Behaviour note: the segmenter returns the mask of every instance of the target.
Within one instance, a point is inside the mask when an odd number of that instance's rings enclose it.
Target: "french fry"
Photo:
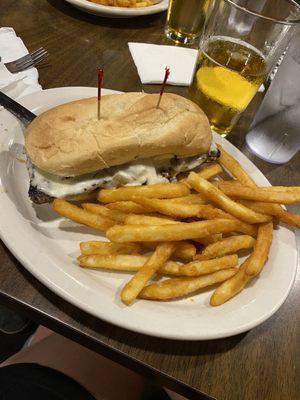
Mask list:
[[[103,255],[96,254],[92,255],[82,255],[77,258],[80,266],[83,267],[93,269],[104,269],[124,271],[138,271],[144,264],[148,259],[148,257],[139,255],[113,254],[115,255]]]
[[[125,219],[124,223],[127,225],[136,225],[140,224],[145,225],[156,225],[175,224],[180,222],[171,219],[160,217],[141,215],[129,214]]]
[[[106,217],[121,223],[124,222],[125,218],[127,217],[127,213],[122,212],[117,210],[111,210],[106,207],[99,204],[89,203],[82,203],[81,206],[86,210],[91,212],[95,214],[101,215],[104,217]]]
[[[127,272],[136,272],[140,270],[150,258],[146,256],[136,255],[117,254],[109,255],[92,254],[90,255],[82,255],[77,258],[79,265],[83,268],[93,269],[98,270],[109,270]],[[177,276],[179,269],[180,265],[174,261],[168,260],[160,269],[158,272],[160,274],[165,274]]]
[[[300,201],[300,187],[280,187],[276,186],[264,187],[247,187],[240,184],[235,183],[233,184],[229,181],[223,181],[218,183],[218,188],[224,193],[228,196],[237,199],[253,200],[257,201],[274,203],[285,204],[292,204]]]
[[[123,7],[146,7],[151,6],[155,3],[150,0],[143,1],[141,0],[88,0],[93,3],[100,4],[104,6]]]
[[[147,286],[140,292],[139,297],[143,299],[154,300],[170,300],[185,296],[195,292],[203,288],[214,285],[218,283],[228,279],[237,273],[237,269],[231,268],[232,269],[221,270],[208,275],[204,275],[199,277],[181,277],[177,278],[167,279],[161,282],[151,284]]]
[[[175,248],[175,244],[171,243],[160,243],[157,247],[153,254],[140,270],[136,273],[124,287],[121,292],[121,299],[126,305],[130,305],[137,297],[141,291],[147,283],[154,275],[166,262],[172,254]]]
[[[138,197],[135,197],[134,200],[137,203],[147,208],[165,215],[171,216],[175,218],[190,218],[195,217],[207,219],[225,218],[226,219],[234,219],[236,218],[225,212],[210,205],[192,204],[186,204],[177,202],[173,203],[168,200],[160,199],[150,199]]]
[[[207,204],[207,199],[205,199],[205,197],[198,193],[199,194],[192,194],[185,196],[171,199],[167,200],[171,203],[175,203],[194,204]]]
[[[239,219],[248,223],[252,224],[256,223],[260,223],[270,221],[271,217],[260,214],[255,212],[240,204],[235,202],[225,195],[223,192],[206,180],[200,177],[195,173],[191,172],[188,178],[188,183],[196,190],[203,194],[222,209],[227,212]]]
[[[213,207],[209,205],[190,204],[178,203],[172,203],[167,200],[157,199],[151,199],[139,197],[134,197],[134,201],[139,204],[147,208],[160,213],[166,215],[176,218],[183,218],[200,217],[207,214],[207,213],[211,214]]]
[[[220,234],[216,234],[210,235],[202,238],[192,239],[196,242],[201,244],[202,245],[207,246],[218,241],[222,239],[223,236],[222,233],[218,233]]]
[[[92,213],[77,206],[70,203],[65,200],[61,199],[55,199],[52,204],[53,209],[60,215],[69,219],[73,221],[96,229],[104,232],[115,224],[116,222],[106,217],[104,217]]]
[[[201,171],[197,172],[197,175],[203,178],[208,180],[217,175],[223,172],[222,167],[218,164],[206,164],[206,165]],[[182,182],[187,182],[187,180],[186,178],[181,181]]]
[[[195,217],[203,219],[232,219],[236,220],[240,222],[243,233],[255,236],[257,232],[256,233],[256,228],[251,225],[239,220],[233,216],[221,210],[210,205],[172,203],[167,200],[156,199],[134,198],[135,202],[147,208],[175,218],[188,218]]]
[[[222,283],[215,291],[212,296],[210,302],[211,305],[215,306],[223,304],[241,291],[251,279],[261,271],[267,259],[267,258],[272,240],[272,235],[273,227],[272,222],[259,226],[257,240],[253,252],[242,265],[239,269],[238,273],[227,281]]]
[[[151,6],[156,3],[155,2],[151,0],[144,0],[146,1],[138,0],[88,0],[94,3],[103,5],[107,6],[124,7],[131,7],[129,8],[136,7],[146,7]]]
[[[119,201],[112,203],[106,204],[106,207],[112,210],[117,210],[125,213],[132,214],[144,214],[152,211],[150,210],[145,208],[138,204],[133,202],[134,201]]]
[[[279,204],[275,204],[261,203],[258,205],[257,203],[247,204],[243,202],[241,203],[254,211],[265,214],[275,216],[285,223],[292,226],[299,228],[300,226],[300,216],[296,214],[288,212],[282,208]],[[217,146],[221,153],[219,160],[224,167],[243,185],[251,187],[257,187],[255,181],[248,175],[237,161],[230,155],[219,145]]]
[[[248,200],[239,200],[239,204],[240,203],[254,211],[277,217],[279,216],[280,212],[279,210],[278,212],[277,204],[265,202],[259,202]],[[281,209],[281,207],[278,208]]]
[[[239,232],[255,237],[256,237],[257,233],[257,227],[248,223],[244,222],[228,213],[223,211],[223,210],[213,207],[209,210],[208,208],[204,213],[202,210],[202,214],[201,218],[210,219],[219,219],[217,218],[226,219],[232,219],[238,221],[240,225],[239,226]]]
[[[258,202],[247,200],[240,200],[240,203],[253,210],[262,213],[276,217],[281,221],[293,227],[300,228],[300,215],[287,211],[277,204],[264,202]]]
[[[218,164],[208,164],[207,166],[197,173],[197,175],[207,180],[210,179],[215,176],[222,173],[223,171],[222,167]]]
[[[153,4],[148,1],[145,1],[141,2],[137,2],[135,5],[135,7],[145,7],[153,5]]]
[[[180,269],[181,265],[173,261],[168,260],[164,265],[162,265],[158,272],[158,274],[163,275],[180,276]]]
[[[232,219],[238,221],[240,224],[240,232],[255,237],[257,233],[257,228],[254,226],[248,223],[242,221],[228,213],[218,208],[214,207],[210,205],[205,205],[207,206],[199,206],[199,209],[198,218],[211,220],[216,219]]]
[[[132,201],[120,201],[118,202],[110,203],[105,205],[107,208],[121,211],[130,214],[143,214],[151,212],[151,209],[148,209]],[[176,202],[174,203],[195,204],[205,204],[208,202],[207,201],[204,197],[199,194],[191,194],[186,196],[175,198],[169,199],[167,200],[171,203]]]
[[[183,183],[161,183],[157,184],[138,186],[133,186],[121,187],[117,189],[104,189],[99,191],[98,198],[99,202],[107,203],[130,200],[137,196],[151,198],[174,198],[188,195],[190,192],[188,186]]]
[[[276,209],[277,213],[276,216],[279,220],[288,225],[298,228],[300,228],[300,215],[287,211],[277,204],[273,204],[273,206],[276,206],[277,210]]]
[[[234,177],[242,184],[248,186],[257,186],[255,182],[246,172],[241,166],[239,162],[233,158],[230,154],[225,151],[221,145],[217,144],[216,145],[220,152],[219,162],[228,170],[230,174]]]
[[[299,195],[300,191],[300,186],[257,186],[243,185],[239,182],[236,180],[225,180],[221,181],[217,181],[215,182],[216,186],[221,187],[235,188],[240,191],[241,187],[245,187],[248,192],[249,188],[256,188],[258,192],[263,193],[292,193],[296,195]]]
[[[176,242],[176,246],[174,251],[173,256],[182,260],[187,261],[193,260],[196,253],[196,248],[193,244],[189,242],[182,241],[180,242]],[[144,246],[147,248],[151,249],[155,249],[159,243],[155,242],[144,242]]]
[[[218,306],[223,304],[243,290],[246,285],[252,278],[252,277],[246,274],[246,268],[248,267],[250,256],[245,261],[240,267],[237,273],[233,276],[223,282],[214,292],[211,297],[210,302],[211,306]]]
[[[254,246],[254,250],[250,258],[249,263],[246,269],[246,274],[252,276],[258,275],[263,268],[267,260],[272,242],[273,234],[273,222],[260,225],[258,229],[258,233],[256,242]]]
[[[97,254],[101,255],[124,254],[138,254],[141,250],[141,246],[137,244],[133,243],[124,244],[120,244],[108,242],[96,241],[89,241],[85,242],[81,242],[80,245],[81,255],[90,255]]]
[[[187,264],[180,266],[178,270],[178,275],[189,276],[198,276],[212,273],[217,271],[234,267],[237,267],[238,263],[238,257],[235,253],[234,255],[228,255],[218,258],[208,260],[198,261],[193,261]]]
[[[215,220],[197,222],[150,226],[142,225],[116,225],[109,229],[106,234],[109,240],[116,243],[133,242],[151,242],[155,241],[159,242],[166,241],[178,241],[206,237],[218,233],[222,233],[235,231],[239,231],[240,227],[240,223],[234,220],[217,219]]]
[[[199,254],[195,256],[195,260],[206,260],[226,255],[235,253],[242,249],[246,249],[253,248],[255,243],[256,242],[254,238],[248,235],[241,235],[237,236],[232,236],[221,240],[215,243],[209,245]]]
[[[299,196],[300,192],[300,186],[265,186],[259,187],[257,186],[258,189],[263,192],[273,193],[277,192],[282,193],[292,193],[298,196]],[[224,181],[225,183],[232,184],[233,182],[228,181]],[[243,186],[238,183],[237,182],[237,187]]]
[[[201,218],[210,219],[222,218],[227,219],[232,219],[239,220],[230,214],[222,210],[211,205],[205,205],[203,206],[198,206],[200,207],[198,216]],[[243,221],[238,220],[241,222]]]
[[[193,260],[196,253],[196,248],[192,243],[181,241],[183,242],[178,242],[174,251],[173,256],[182,260],[187,261]]]

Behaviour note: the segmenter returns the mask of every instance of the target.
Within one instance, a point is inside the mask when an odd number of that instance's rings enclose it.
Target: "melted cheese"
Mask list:
[[[105,188],[109,188],[132,185],[132,186],[165,182],[172,180],[176,180],[176,175],[182,172],[191,170],[197,167],[207,160],[207,155],[200,156],[185,158],[174,158],[166,160],[155,160],[155,166],[153,160],[141,160],[120,166],[108,168],[100,171],[89,174],[73,177],[60,177],[49,174],[41,170],[34,166],[28,161],[28,169],[32,185],[44,193],[52,197],[67,197],[91,191],[99,187]]]

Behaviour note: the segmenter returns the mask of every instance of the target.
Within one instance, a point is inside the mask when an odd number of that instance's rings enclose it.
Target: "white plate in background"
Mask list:
[[[101,234],[88,228],[65,220],[54,213],[49,205],[33,205],[27,195],[29,183],[25,164],[18,160],[19,143],[23,143],[23,133],[17,120],[5,110],[1,110],[0,117],[0,235],[5,244],[22,264],[38,279],[57,294],[81,309],[111,323],[136,332],[164,338],[186,340],[201,340],[221,338],[244,332],[260,324],[276,312],[286,298],[292,286],[296,272],[297,256],[294,232],[281,225],[274,233],[274,239],[271,249],[269,259],[258,279],[254,279],[242,293],[220,307],[210,307],[209,300],[212,290],[204,290],[190,298],[169,302],[155,302],[139,300],[129,307],[125,306],[119,299],[120,290],[131,274],[87,270],[77,267],[76,258],[79,254],[79,241],[101,240]],[[26,107],[35,113],[39,113],[58,104],[86,97],[95,96],[97,92],[96,88],[65,87],[46,90],[27,96],[20,101]],[[259,185],[269,185],[267,179],[241,152],[226,140],[215,134],[215,141],[221,143],[227,151],[235,157]],[[103,95],[113,92],[103,89]]]
[[[74,6],[82,11],[92,14],[104,17],[117,18],[128,18],[141,16],[159,13],[167,10],[168,6],[168,0],[162,0],[158,3],[153,5],[154,6],[130,8],[126,7],[119,7],[107,6],[94,3],[87,0],[65,0]]]

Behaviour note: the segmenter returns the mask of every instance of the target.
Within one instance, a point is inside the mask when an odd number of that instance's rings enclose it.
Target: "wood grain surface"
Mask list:
[[[184,342],[171,341],[148,337],[121,329],[90,316],[56,296],[29,274],[0,242],[0,301],[26,314],[38,322],[170,388],[175,390],[191,399],[215,398],[219,400],[296,400],[300,398],[300,353],[299,349],[300,325],[300,286],[299,275],[288,299],[276,314],[262,325],[244,334],[226,339],[212,341]],[[169,44],[163,33],[165,14],[122,20],[101,18],[82,13],[62,0],[0,0],[0,26],[12,26],[31,51],[43,45],[50,53],[49,61],[39,69],[41,85],[45,88],[68,86],[96,86],[96,69],[99,64],[105,69],[104,87],[122,91],[137,91],[143,89],[148,92],[158,91],[157,86],[141,85],[127,46],[129,41]],[[243,145],[245,131],[249,121],[246,115],[240,122],[231,140],[259,167],[273,184],[300,185],[300,155],[295,156],[293,160],[283,166],[268,164],[252,156]],[[186,88],[167,87],[168,91],[186,95]],[[246,113],[250,116],[260,101],[257,97]],[[288,259],[282,268],[289,268]],[[296,205],[293,210],[300,212]]]

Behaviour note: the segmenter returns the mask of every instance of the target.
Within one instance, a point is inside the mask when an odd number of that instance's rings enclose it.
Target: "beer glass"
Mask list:
[[[206,11],[209,1],[210,0],[169,0],[169,4],[165,30],[166,36],[178,43],[187,44],[192,44],[200,37],[204,23]]]
[[[212,129],[224,136],[229,133],[264,81],[287,46],[297,24],[300,20],[300,6],[292,0],[211,0],[201,39],[197,66],[193,80],[189,90],[190,98],[201,107],[209,118]]]

